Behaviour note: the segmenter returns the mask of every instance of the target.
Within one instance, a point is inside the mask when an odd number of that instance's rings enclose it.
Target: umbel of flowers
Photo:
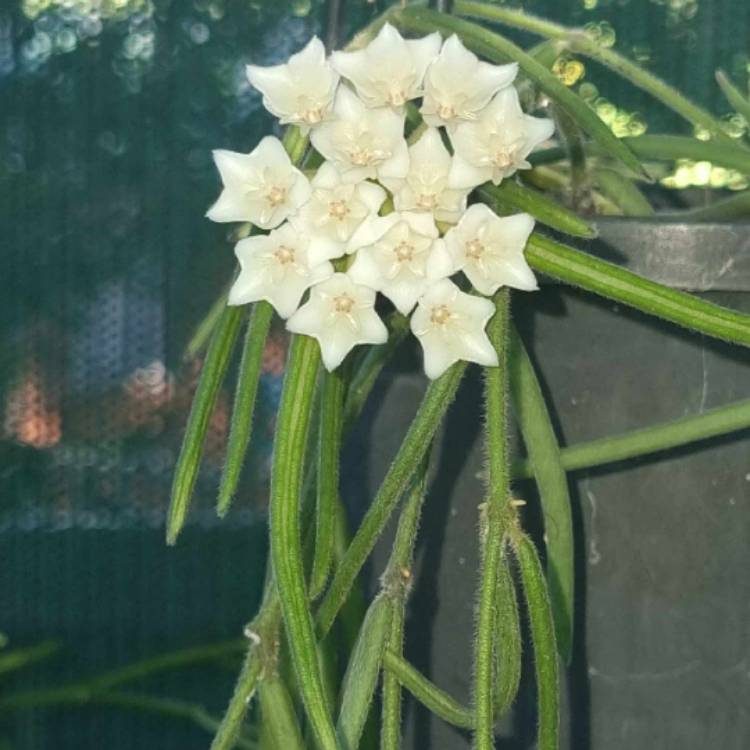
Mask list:
[[[249,155],[219,149],[213,153],[224,187],[207,216],[217,222],[249,222],[266,233],[248,237],[235,245],[241,270],[229,294],[230,306],[266,299],[286,321],[288,330],[317,338],[325,368],[334,370],[357,344],[384,344],[389,334],[375,307],[379,292],[403,314],[411,316],[410,327],[422,346],[426,376],[436,378],[459,359],[494,366],[498,359],[484,329],[496,310],[488,297],[504,286],[525,290],[536,290],[536,280],[522,253],[535,221],[527,214],[499,217],[485,203],[468,204],[472,190],[489,181],[496,185],[519,169],[528,168],[527,154],[553,134],[553,121],[524,114],[514,84],[517,65],[492,65],[478,60],[455,35],[443,41],[438,33],[408,41],[387,23],[367,48],[327,55],[317,37],[281,66],[246,68],[250,83],[262,93],[264,106],[283,123],[300,127],[324,161],[312,177],[295,168],[279,139],[266,136]],[[405,135],[406,108],[417,100],[423,121],[407,142]]]

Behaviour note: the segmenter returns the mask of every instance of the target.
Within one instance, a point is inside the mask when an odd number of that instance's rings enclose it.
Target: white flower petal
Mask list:
[[[456,152],[453,157],[450,174],[448,180],[449,186],[454,189],[472,189],[489,181],[492,177],[492,167],[475,166],[464,159],[460,154]]]
[[[336,368],[354,346],[361,344],[378,344],[387,341],[387,330],[374,309],[375,293],[369,288],[356,284],[347,274],[337,273],[311,289],[310,298],[287,322],[287,330],[315,337],[319,342],[323,364],[329,371]]]
[[[494,304],[488,300],[463,293],[447,278],[432,285],[418,302],[418,306],[411,318],[411,328],[423,347],[425,372],[431,378],[439,377],[450,365],[459,360],[471,361],[487,366],[496,365],[498,361],[496,353],[485,331],[486,324],[494,313]]]
[[[317,124],[329,115],[338,82],[338,76],[326,61],[323,43],[314,36],[305,48],[291,57],[286,64],[268,67],[250,65],[246,67],[247,76],[251,84],[262,92],[264,106],[284,123],[296,123],[304,130]]]
[[[398,214],[392,213],[385,216],[374,216],[365,221],[354,233],[347,244],[346,253],[350,254],[363,247],[373,244],[398,222]]]
[[[381,186],[369,181],[365,181],[358,185],[359,196],[363,202],[372,213],[377,213],[385,202],[387,195],[386,191]]]

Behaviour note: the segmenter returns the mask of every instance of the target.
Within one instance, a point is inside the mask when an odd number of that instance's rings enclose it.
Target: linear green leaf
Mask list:
[[[519,565],[522,585],[529,617],[534,656],[537,690],[538,726],[538,750],[559,750],[559,680],[554,625],[546,582],[536,550],[530,539],[524,534],[519,533],[515,549]]]
[[[599,44],[583,30],[570,28],[529,15],[523,12],[502,6],[469,0],[456,0],[453,11],[458,15],[469,16],[508,25],[550,38],[566,41],[570,50],[584,55],[601,63],[639,88],[647,92],[690,122],[707,129],[719,141],[731,141],[716,118],[689,100],[676,89],[617,52]]]
[[[494,692],[494,711],[496,717],[501,716],[511,707],[519,688],[522,666],[522,642],[519,615],[515,587],[509,565],[507,545],[502,548],[498,569],[497,583],[496,634],[496,668]]]
[[[317,621],[320,634],[324,634],[328,631],[347,596],[356,577],[384,528],[403,491],[418,468],[444,415],[453,399],[466,366],[462,361],[454,365],[443,375],[429,385],[415,417],[385,478],[346,553],[339,563],[334,577],[317,613]]]
[[[750,316],[733,310],[709,303],[695,296],[669,288],[641,277],[631,272],[538,234],[533,233],[527,245],[525,255],[531,267],[540,272],[570,284],[587,290],[712,337],[750,346]]]
[[[359,635],[348,665],[342,689],[342,699],[337,726],[337,734],[341,750],[357,750],[376,687],[380,670],[382,657],[391,619],[391,601],[381,594],[370,605],[361,626]]]
[[[494,746],[494,706],[495,648],[497,644],[496,615],[498,587],[497,579],[502,547],[512,516],[509,475],[507,421],[510,296],[507,288],[499,290],[494,299],[496,313],[487,326],[487,334],[497,354],[498,366],[485,368],[485,441],[488,470],[486,498],[481,510],[480,529],[480,578],[477,600],[477,626],[474,641],[474,680],[473,701],[476,718],[474,746],[477,750],[491,750]]]
[[[566,474],[562,465],[559,447],[540,385],[530,359],[515,328],[511,339],[510,384],[513,403],[539,491],[543,511],[547,558],[547,572],[558,647],[565,662],[571,660],[574,590],[573,537],[570,499]]]
[[[171,497],[167,520],[167,544],[174,544],[186,518],[203,451],[206,434],[216,401],[230,361],[234,346],[245,312],[243,308],[234,306],[225,308],[214,330],[192,404],[182,445],[174,474]]]
[[[30,646],[6,651],[0,655],[0,675],[21,669],[50,657],[59,651],[60,647],[60,643],[56,641],[46,641]]]
[[[268,302],[261,301],[254,304],[246,332],[242,358],[238,375],[224,469],[222,475],[217,506],[217,514],[222,518],[228,511],[237,487],[251,436],[252,424],[266,338],[273,315],[273,308]]]
[[[614,436],[599,439],[563,448],[561,452],[561,462],[566,471],[584,469],[639,457],[750,428],[750,398],[706,411],[702,414],[684,417],[676,420]],[[519,461],[513,468],[513,477],[520,478],[533,476],[529,461]]]
[[[333,559],[335,527],[335,518],[337,510],[339,493],[339,466],[343,421],[343,405],[346,385],[340,369],[331,373],[323,370],[321,374],[322,381],[321,386],[320,421],[318,445],[316,520],[316,534],[315,549],[310,584],[310,597],[314,600],[322,591],[327,581]]]
[[[491,205],[507,206],[528,213],[541,223],[567,234],[589,239],[597,236],[597,231],[592,225],[565,207],[532,188],[526,187],[511,179],[505,179],[497,186],[487,184],[480,189],[481,198]]]
[[[728,144],[711,141],[702,141],[692,137],[663,134],[652,134],[622,139],[640,159],[649,162],[670,162],[684,159],[698,161],[708,161],[715,165],[740,171],[744,174],[750,174],[750,151],[732,142]],[[534,152],[527,157],[531,163],[536,166],[562,161],[568,156],[563,148],[556,147]],[[589,144],[587,148],[596,157],[606,156],[606,152],[593,144]]]
[[[281,678],[276,675],[262,678],[258,689],[258,693],[264,737],[274,750],[304,750],[305,745],[291,698],[288,691]]]
[[[750,217],[750,191],[745,190],[737,194],[694,209],[667,214],[660,212],[660,218],[665,216],[677,220],[695,222],[713,222],[730,221],[738,219],[744,219]]]
[[[619,207],[624,215],[633,216],[651,216],[655,213],[651,205],[635,184],[633,180],[617,171],[612,169],[599,168],[594,171],[594,180],[605,196]]]
[[[421,703],[431,712],[446,722],[459,728],[472,729],[475,723],[473,712],[460,704],[445,692],[432,683],[407,661],[390,650],[386,650],[383,656],[383,662],[386,669],[397,678],[400,683]]]
[[[723,71],[719,70],[716,73],[716,79],[718,84],[726,98],[732,107],[744,118],[747,123],[750,123],[750,101],[745,94],[744,96],[740,91],[730,80]]]
[[[393,13],[392,21],[403,29],[420,33],[439,31],[445,34],[456,33],[468,48],[494,62],[516,61],[524,72],[586,132],[614,157],[619,160],[637,175],[650,179],[635,156],[622,141],[617,138],[591,107],[574,92],[562,84],[559,79],[542,64],[509,40],[474,23],[416,6],[412,6]]]
[[[430,452],[428,451],[419,474],[401,512],[393,548],[385,571],[381,579],[381,587],[384,595],[388,597],[392,603],[391,619],[386,648],[400,657],[403,652],[404,626],[406,611],[406,604],[410,587],[414,552],[420,516],[426,493],[426,480]],[[401,735],[401,689],[398,679],[387,670],[383,676],[381,724],[381,750],[399,750]]]
[[[198,324],[195,329],[193,334],[187,344],[183,356],[183,360],[191,360],[202,350],[208,341],[212,332],[227,304],[228,292],[227,288],[213,303],[204,317]]]
[[[322,750],[336,750],[336,739],[317,658],[317,647],[311,612],[308,605],[299,521],[304,459],[320,356],[319,346],[316,340],[306,336],[292,336],[281,401],[278,413],[273,458],[269,519],[272,564],[290,650],[304,706],[316,739]]]

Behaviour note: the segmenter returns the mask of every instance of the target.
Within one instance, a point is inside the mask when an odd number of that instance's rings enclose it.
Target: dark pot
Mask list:
[[[573,663],[564,678],[563,747],[576,750],[660,748],[745,750],[750,744],[750,608],[750,553],[750,430],[651,457],[569,475],[576,535],[577,609]],[[696,335],[578,291],[547,284],[538,294],[514,296],[513,315],[540,373],[562,444],[568,445],[673,419],[750,396],[749,351]],[[474,595],[477,579],[477,506],[482,500],[481,378],[473,371],[464,383],[437,443],[436,468],[423,518],[418,565],[409,614],[407,655],[424,673],[462,702],[470,701]],[[601,237],[588,250],[662,283],[694,291],[719,304],[750,311],[750,225],[689,225],[616,219],[600,221]],[[397,449],[425,385],[420,373],[396,370],[383,379],[348,458],[345,489],[353,514],[360,517]],[[469,748],[471,740],[412,703],[408,712],[408,746],[416,750]],[[500,749],[532,748],[535,728],[533,671],[528,653],[519,704],[501,734]],[[519,484],[520,493],[530,500],[524,522],[540,536],[533,483]],[[390,551],[390,537],[380,544],[370,567],[374,587]]]

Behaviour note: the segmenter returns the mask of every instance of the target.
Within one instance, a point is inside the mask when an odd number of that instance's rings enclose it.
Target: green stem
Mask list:
[[[246,333],[242,358],[237,380],[230,432],[227,447],[225,464],[221,480],[217,508],[218,516],[223,517],[229,509],[238,484],[251,434],[254,411],[266,339],[273,315],[273,307],[268,303],[260,300],[253,307]]]
[[[0,654],[0,676],[15,671],[50,657],[58,652],[60,648],[59,642],[55,641],[45,641],[28,647],[13,649]]]
[[[413,556],[420,516],[425,497],[429,450],[423,467],[405,503],[400,517],[395,540],[389,561],[381,580],[383,593],[389,598],[392,604],[390,627],[386,643],[386,649],[401,657],[403,650],[405,611],[412,578]],[[381,750],[398,750],[400,746],[401,730],[401,693],[399,681],[393,673],[386,671],[383,678],[382,701]]]
[[[740,91],[730,80],[723,71],[719,70],[716,73],[716,79],[718,84],[730,105],[743,117],[748,125],[750,125],[750,101],[745,94],[744,96]]]
[[[515,588],[509,565],[507,544],[504,544],[501,552],[497,580],[496,639],[496,668],[494,698],[494,711],[496,717],[501,716],[511,707],[519,688],[522,666],[522,641],[520,627],[520,621]]]
[[[0,699],[0,709],[28,708],[40,705],[69,701],[78,702],[92,699],[96,695],[127,683],[147,678],[159,673],[219,659],[226,656],[240,653],[245,644],[243,640],[233,640],[224,642],[164,653],[90,678],[51,689],[27,691],[9,694]]]
[[[522,11],[472,0],[456,0],[453,13],[497,22],[525,30],[544,37],[566,41],[572,50],[598,61],[639,88],[647,92],[690,122],[705,128],[719,141],[731,142],[717,119],[685,97],[676,89],[612,49],[600,45],[582,30],[570,28],[528,15]]]
[[[505,206],[528,213],[541,223],[564,233],[588,239],[596,237],[597,233],[595,228],[576,214],[555,201],[544,195],[511,179],[505,179],[498,187],[488,184],[479,189],[480,198],[490,204]]]
[[[383,530],[399,498],[420,464],[441,421],[456,392],[465,368],[465,363],[459,362],[454,365],[442,376],[429,385],[418,411],[378,492],[339,566],[317,614],[318,631],[323,635],[328,632],[339,610],[346,598],[361,568]]]
[[[635,184],[630,178],[613,169],[597,168],[595,172],[595,182],[606,196],[619,207],[624,215],[645,217],[654,215],[654,210],[648,201]]]
[[[509,502],[508,442],[507,431],[509,316],[509,291],[504,288],[495,295],[496,313],[486,330],[498,356],[498,367],[485,368],[486,429],[486,445],[488,468],[487,494],[480,525],[480,581],[477,612],[477,627],[474,646],[474,706],[476,714],[476,724],[474,740],[476,750],[492,750],[494,743],[494,701],[493,692],[496,636],[497,576],[503,542],[512,515],[512,507]]]
[[[200,465],[206,434],[222,383],[229,365],[234,346],[245,312],[243,307],[225,307],[214,331],[193,400],[181,449],[174,475],[167,521],[167,543],[173,546],[186,519]]]
[[[653,315],[716,338],[750,346],[750,316],[706,302],[699,298],[664,286],[641,277],[631,272],[535,233],[531,237],[525,251],[526,258],[532,268],[542,273]]]
[[[320,355],[318,343],[313,338],[295,335],[292,339],[277,423],[273,462],[269,519],[272,563],[289,646],[304,706],[316,739],[322,750],[336,750],[337,744],[317,657],[316,639],[305,583],[305,575],[300,532],[300,506],[305,452]]]
[[[431,712],[453,726],[466,729],[472,729],[476,723],[472,711],[464,707],[422,675],[419,671],[403,658],[390,650],[386,650],[383,656],[383,662],[387,671],[422,704]]]
[[[747,219],[750,215],[750,191],[746,190],[737,194],[724,199],[713,202],[708,205],[672,214],[660,213],[660,218],[667,217],[676,221],[705,222],[733,221],[739,219]]]
[[[318,449],[316,520],[316,532],[315,549],[310,584],[310,598],[314,600],[323,590],[327,581],[333,557],[334,545],[335,523],[339,493],[339,467],[343,419],[343,406],[345,390],[345,383],[342,371],[321,372],[322,383],[321,388],[320,421]]]
[[[183,356],[183,360],[190,360],[200,353],[206,345],[227,304],[229,287],[227,287],[214,302],[205,316],[199,323],[185,348]]]
[[[515,410],[539,490],[543,513],[547,556],[547,571],[551,594],[558,646],[564,659],[569,662],[572,646],[574,587],[573,538],[571,506],[566,475],[561,460],[559,447],[542,391],[531,361],[515,328],[511,340],[510,389]]]
[[[564,448],[561,452],[562,465],[566,471],[573,471],[630,459],[651,454],[736,431],[750,428],[750,398],[707,411],[699,415],[685,417],[663,424]],[[513,468],[513,475],[518,478],[527,478],[533,475],[530,461],[518,461]]]
[[[528,613],[533,646],[537,688],[538,733],[538,750],[559,750],[559,678],[553,618],[544,575],[535,547],[529,538],[524,534],[516,532],[514,541]]]
[[[253,644],[248,649],[243,666],[217,734],[210,750],[230,750],[246,714],[248,705],[254,693],[262,668],[258,649]],[[394,328],[388,343],[380,347],[371,347],[354,373],[348,393],[344,431],[348,432],[359,414],[378,376],[396,348],[391,342],[394,337],[402,340],[408,329],[408,321],[402,316],[397,316],[405,325]],[[265,590],[263,603],[254,623],[265,623],[263,628],[253,625],[260,638],[276,639],[281,619],[278,593],[273,575],[268,575]],[[337,540],[345,535],[343,513],[337,513]],[[347,600],[346,615],[350,605],[355,612],[360,600],[352,601],[351,593]],[[349,642],[354,643],[357,634],[349,632]],[[339,559],[346,553],[342,550],[336,554]],[[387,356],[373,354],[387,350]],[[271,574],[270,562],[267,568]],[[364,613],[364,604],[360,609]],[[344,624],[350,621],[346,618]]]
[[[302,750],[305,746],[293,704],[288,691],[282,679],[276,674],[262,679],[258,691],[264,737],[273,750]]]

